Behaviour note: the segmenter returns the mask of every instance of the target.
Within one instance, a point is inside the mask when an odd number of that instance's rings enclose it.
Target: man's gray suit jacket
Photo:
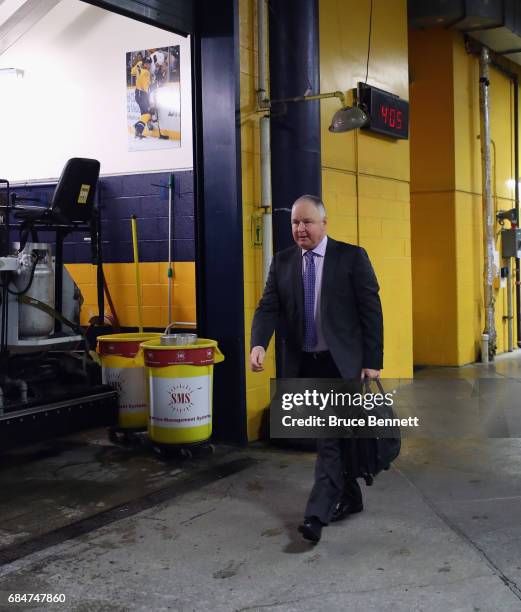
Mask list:
[[[381,369],[383,365],[383,319],[378,285],[374,271],[365,250],[358,246],[338,241],[328,237],[322,276],[320,299],[321,322],[323,335],[336,365],[344,379],[359,378],[362,368]],[[262,346],[266,349],[275,329],[282,342],[281,362],[278,375],[287,378],[297,377],[299,373],[304,333],[304,303],[301,248],[295,245],[274,255],[263,295],[256,310],[252,324],[251,347]]]

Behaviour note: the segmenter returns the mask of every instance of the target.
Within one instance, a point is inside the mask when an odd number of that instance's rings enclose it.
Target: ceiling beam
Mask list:
[[[9,18],[0,25],[0,54],[3,53],[19,39],[55,6],[59,3],[60,0],[26,0]]]

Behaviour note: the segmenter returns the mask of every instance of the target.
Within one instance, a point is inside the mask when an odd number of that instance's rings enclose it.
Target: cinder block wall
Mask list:
[[[384,377],[412,377],[412,308],[409,144],[408,140],[395,140],[359,130],[343,134],[333,134],[328,131],[332,115],[338,108],[338,100],[330,99],[321,102],[322,144],[322,176],[323,198],[328,210],[330,234],[335,238],[360,245],[366,249],[375,269],[380,286],[384,318]],[[370,2],[320,0],[320,75],[322,92],[350,90],[366,78],[369,31]],[[408,68],[407,3],[403,0],[393,0],[388,2],[375,2],[373,8],[371,44],[367,82],[408,100]]]
[[[463,36],[459,33],[442,29],[410,31],[411,109],[411,186],[414,331],[414,360],[417,364],[440,365],[461,365],[478,360],[480,353],[480,337],[484,327],[483,277],[484,273],[481,169],[479,103],[479,63],[477,57],[466,52]],[[512,208],[514,204],[514,181],[513,86],[506,76],[491,66],[490,71],[490,99],[492,154],[492,185],[495,210]],[[494,294],[498,353],[508,350],[507,319],[507,288],[496,279]],[[496,250],[501,251],[500,227],[495,223]],[[510,69],[521,73],[518,66],[511,64]],[[517,331],[514,318],[514,346]]]
[[[143,323],[145,327],[165,327],[168,323],[167,271],[168,267],[168,172],[101,177],[98,187],[102,220],[102,244],[105,276],[121,325],[133,327],[138,325],[136,281],[133,257],[130,217],[135,214],[137,218],[138,244],[142,289]],[[173,249],[174,271],[172,308],[174,321],[196,322],[195,287],[195,243],[193,171],[179,171],[174,174],[174,191],[173,195],[174,215]],[[69,271],[82,291],[84,302],[80,321],[84,324],[97,313],[96,280],[96,267],[91,265],[90,245],[83,240],[84,234],[71,234],[64,244],[64,260]],[[54,188],[35,186],[17,187],[15,191],[49,202]],[[38,237],[42,241],[55,242],[43,231]],[[109,313],[107,301],[104,312]]]
[[[389,377],[412,377],[412,284],[411,279],[409,177],[409,141],[398,142],[366,133],[330,134],[327,129],[332,115],[338,107],[338,101],[324,99],[321,103],[322,167],[323,198],[328,209],[330,233],[333,237],[360,245],[367,249],[379,279],[385,319],[385,375]],[[256,103],[257,46],[256,37],[256,1],[240,0],[240,36],[242,173],[243,191],[245,331],[246,356],[249,352],[251,318],[263,290],[262,249],[254,245],[252,234],[253,216],[257,215],[260,198],[260,161],[258,115],[254,114]],[[365,79],[368,43],[370,3],[351,0],[341,3],[330,0],[320,0],[320,57],[321,91],[349,90]],[[375,3],[373,14],[373,30],[368,82],[408,99],[407,11],[405,0]],[[269,400],[269,379],[276,375],[272,345],[268,353],[266,370],[261,374],[252,374],[246,361],[248,439],[257,439]]]

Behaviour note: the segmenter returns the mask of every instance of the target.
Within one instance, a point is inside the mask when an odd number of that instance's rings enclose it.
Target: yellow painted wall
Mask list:
[[[263,290],[262,247],[253,245],[252,218],[257,214],[260,201],[260,159],[259,136],[259,117],[255,112],[256,105],[257,51],[256,0],[239,0],[240,32],[240,96],[241,118],[241,151],[242,173],[244,291],[245,317],[245,352],[247,419],[248,440],[258,439],[266,408],[269,403],[269,380],[275,376],[274,342],[269,346],[264,373],[251,373],[249,366],[249,356],[251,333],[251,325],[254,312]]]
[[[410,86],[411,203],[414,355],[415,364],[457,364],[457,331],[456,268],[454,264],[456,255],[455,235],[456,229],[454,203],[455,160],[452,63],[452,32],[445,30],[409,32]]]
[[[329,133],[328,128],[332,115],[338,108],[338,100],[332,99],[321,102],[322,172],[323,199],[328,212],[330,235],[335,238],[363,246],[367,251],[375,269],[380,286],[384,317],[384,377],[412,377],[412,313],[410,241],[409,166],[409,140],[399,141],[361,131],[338,134]],[[355,1],[320,0],[320,66],[321,92],[350,90],[366,78],[370,4],[369,0]],[[368,83],[408,99],[407,8],[405,0],[373,0],[373,16]]]
[[[330,134],[327,129],[331,116],[338,107],[338,100],[324,100],[321,104],[322,166],[323,196],[328,212],[330,234],[335,238],[361,245],[368,251],[380,282],[385,324],[385,376],[412,377],[412,328],[409,195],[409,141],[396,142],[379,136],[364,134]],[[240,29],[241,115],[244,251],[245,341],[248,356],[252,315],[263,290],[261,247],[253,247],[251,233],[252,215],[257,214],[260,197],[258,116],[254,115],[257,64],[256,23],[256,1],[240,0]],[[349,90],[365,78],[370,2],[320,0],[320,53],[321,91]],[[374,0],[369,83],[408,98],[407,45],[407,17],[405,0]],[[265,408],[269,402],[269,378],[275,375],[273,346],[270,346],[266,371],[262,374],[252,374],[246,362],[248,438],[257,439]]]
[[[144,327],[165,327],[168,323],[168,298],[167,275],[168,264],[164,262],[148,262],[139,264],[142,289],[143,323]],[[105,277],[121,326],[138,327],[137,298],[134,263],[104,264]],[[195,262],[175,262],[172,295],[172,312],[175,321],[196,322],[195,281]],[[67,268],[82,292],[84,302],[81,312],[81,324],[86,325],[91,317],[97,315],[96,267],[90,264],[67,264]],[[111,314],[105,299],[105,315]]]
[[[478,360],[480,337],[484,327],[483,288],[483,232],[479,113],[479,63],[477,58],[466,53],[462,35],[448,30],[410,31],[411,109],[411,202],[413,272],[414,360],[420,364],[460,365]],[[496,210],[513,208],[513,113],[510,80],[492,67],[490,77],[490,95],[494,204]],[[495,290],[497,343],[498,353],[507,350],[506,289]]]

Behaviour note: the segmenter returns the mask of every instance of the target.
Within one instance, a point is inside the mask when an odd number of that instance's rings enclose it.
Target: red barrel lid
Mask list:
[[[106,356],[110,355],[131,358],[135,357],[139,350],[142,340],[130,341],[109,341],[99,342],[99,355]]]
[[[164,367],[174,365],[209,365],[214,363],[214,347],[188,348],[178,348],[173,346],[171,350],[156,350],[152,348],[145,348],[144,352],[145,356],[145,365],[149,367]]]

